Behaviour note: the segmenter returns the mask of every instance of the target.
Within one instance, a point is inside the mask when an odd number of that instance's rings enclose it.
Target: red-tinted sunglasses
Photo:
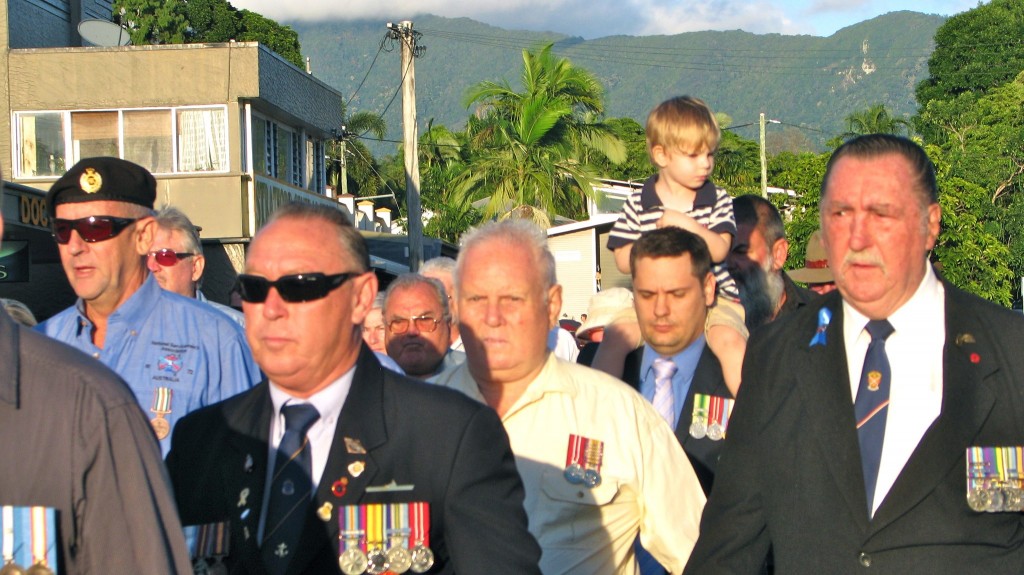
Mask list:
[[[63,219],[53,219],[53,234],[58,244],[66,244],[70,241],[72,231],[77,231],[81,237],[83,241],[90,243],[104,241],[117,236],[126,228],[137,221],[137,219],[115,217],[111,216],[92,216],[73,220]]]
[[[164,267],[174,266],[177,262],[188,257],[194,256],[197,254],[185,252],[175,252],[167,247],[150,253],[149,256],[154,258],[158,264]]]

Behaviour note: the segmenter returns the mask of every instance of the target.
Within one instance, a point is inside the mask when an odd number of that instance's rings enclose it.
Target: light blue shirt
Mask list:
[[[674,403],[674,418],[671,424],[673,431],[678,423],[686,396],[691,386],[695,370],[705,346],[705,337],[703,332],[695,341],[678,353],[666,359],[670,359],[677,365],[677,370],[672,379],[672,384]],[[644,350],[642,359],[640,372],[642,376],[640,391],[644,398],[653,403],[655,388],[655,374],[652,366],[654,359],[661,357],[648,345]]]
[[[120,375],[133,391],[143,411],[155,419],[157,391],[161,387],[170,389],[169,413],[164,416],[171,428],[184,415],[201,407],[215,403],[248,389],[261,380],[261,374],[252,356],[241,328],[224,314],[203,303],[161,289],[151,275],[139,289],[109,317],[104,347],[99,349],[92,341],[93,323],[86,317],[82,300],[36,327],[38,331],[81,350],[97,359]],[[159,441],[164,455],[170,450],[171,433]]]
[[[208,299],[202,291],[197,290],[195,299],[198,301],[203,302],[226,315],[234,321],[244,330],[245,326],[245,321],[243,313],[229,306]]]

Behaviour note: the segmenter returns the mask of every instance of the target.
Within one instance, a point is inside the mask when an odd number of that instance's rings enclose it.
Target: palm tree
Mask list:
[[[910,124],[908,120],[891,116],[883,103],[875,104],[864,110],[852,113],[846,117],[847,131],[839,137],[847,139],[861,135],[876,133],[893,134],[897,135],[909,133]]]
[[[600,153],[616,163],[625,160],[625,146],[608,127],[594,121],[603,111],[603,88],[593,74],[551,54],[552,45],[548,44],[537,52],[523,51],[522,91],[516,91],[506,82],[484,82],[470,88],[466,96],[467,105],[477,104],[477,115],[470,118],[467,133],[470,150],[466,168],[452,183],[454,192],[465,198],[491,197],[484,214],[492,216],[522,205],[534,206],[550,215],[581,216],[585,213],[585,199],[592,193],[593,171],[584,159],[588,151]]]

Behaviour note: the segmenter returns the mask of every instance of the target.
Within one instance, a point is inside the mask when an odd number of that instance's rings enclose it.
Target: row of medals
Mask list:
[[[1024,511],[1024,491],[1020,484],[998,482],[986,487],[977,487],[969,491],[967,498],[969,506],[976,512],[1015,512]]]
[[[365,573],[380,575],[386,572],[391,572],[400,574],[410,570],[416,573],[424,573],[434,565],[434,557],[432,551],[420,542],[411,549],[407,547],[409,529],[388,530],[391,544],[386,550],[380,546],[375,546],[365,553],[359,546],[365,535],[364,531],[346,531],[341,534],[341,538],[345,543],[345,548],[339,557],[339,565],[344,575],[358,575]]]
[[[709,425],[706,424],[706,416],[702,413],[698,413],[691,424],[689,431],[690,435],[696,439],[701,439],[705,437],[713,441],[721,440],[724,436],[725,431],[723,427],[720,423],[716,422]]]
[[[53,575],[53,571],[42,563],[37,563],[26,569],[14,562],[13,559],[7,559],[0,571],[0,575]]]

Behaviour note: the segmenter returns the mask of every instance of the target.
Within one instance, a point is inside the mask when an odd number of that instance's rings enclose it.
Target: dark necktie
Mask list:
[[[855,412],[862,463],[863,474],[866,491],[869,517],[872,515],[874,494],[879,470],[890,395],[891,375],[890,366],[885,349],[885,341],[895,330],[887,320],[870,320],[865,328],[872,337],[866,353],[855,404]]]
[[[285,405],[281,410],[285,420],[285,431],[278,448],[270,489],[262,546],[262,553],[267,570],[274,575],[283,574],[288,566],[298,542],[305,522],[312,488],[310,448],[306,432],[321,415],[312,404]]]

